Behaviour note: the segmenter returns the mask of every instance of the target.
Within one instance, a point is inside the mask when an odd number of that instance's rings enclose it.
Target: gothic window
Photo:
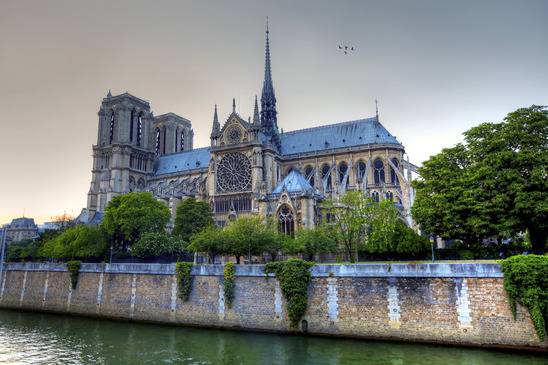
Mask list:
[[[185,147],[185,134],[184,129],[182,132],[181,130],[180,139],[180,151],[184,151]]]
[[[109,144],[112,144],[114,135],[114,128],[115,118],[114,111],[112,111],[111,114],[110,119],[109,136]]]
[[[131,143],[133,141],[134,127],[135,111],[133,110],[131,111],[130,122],[130,128],[129,139]]]
[[[345,183],[345,186],[348,186],[348,178],[347,174],[348,170],[348,166],[346,162],[343,161],[339,163],[338,173],[339,175],[339,183],[341,184]],[[344,181],[345,179],[346,176],[346,181]]]
[[[155,149],[156,155],[159,155],[160,149],[160,130],[158,127],[156,130],[156,144]]]
[[[236,144],[240,142],[242,138],[242,133],[241,129],[237,126],[232,126],[227,130],[226,135],[226,136],[228,143],[232,144]]]
[[[308,181],[313,188],[314,186],[314,169],[311,165],[305,167],[305,176]]]
[[[364,179],[366,171],[366,163],[362,160],[360,160],[357,165],[357,180],[360,184],[361,183],[365,180]]]
[[[374,162],[374,181],[376,185],[384,184],[385,180],[384,164],[383,161],[379,158],[377,158]]]
[[[393,201],[393,193],[391,192],[386,192],[386,199],[390,201]]]
[[[372,200],[375,202],[379,202],[380,199],[379,194],[379,193],[375,191],[375,192],[372,193]]]
[[[217,190],[222,193],[248,191],[251,189],[251,164],[249,159],[244,154],[236,152],[238,153],[229,153],[222,157],[217,168],[216,176],[217,184]]]
[[[331,174],[331,169],[329,165],[330,164],[324,164],[322,167],[321,171],[322,175],[322,183],[323,181],[325,188],[326,186],[326,191],[330,191],[332,189]]]
[[[136,185],[135,180],[132,175],[131,177],[130,175],[129,180],[129,191],[131,192],[135,191]]]
[[[142,133],[142,113],[140,113],[138,117],[137,124],[137,135],[136,142],[139,147],[141,145]]]
[[[279,232],[283,233],[292,237],[294,236],[295,227],[294,216],[292,209],[288,205],[283,205],[279,210],[278,216],[279,222]]]
[[[137,189],[140,191],[144,191],[145,189],[145,182],[143,178],[140,178],[137,183]]]
[[[179,131],[175,130],[174,147],[174,152],[177,152],[178,146],[178,132]]]
[[[399,185],[399,180],[397,176],[396,172],[392,166],[391,167],[391,180],[392,184],[397,185]],[[397,169],[399,166],[399,164],[397,159],[396,158],[392,158],[391,161]]]

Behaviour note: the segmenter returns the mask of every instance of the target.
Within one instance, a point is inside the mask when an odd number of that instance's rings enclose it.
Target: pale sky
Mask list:
[[[483,121],[498,121],[517,107],[548,103],[548,1],[479,1],[419,0],[383,1],[162,1],[0,0],[0,225],[24,214],[40,223],[64,212],[77,215],[85,205],[91,177],[91,147],[96,141],[99,104],[110,88],[114,94],[127,91],[150,102],[156,116],[170,111],[192,120],[195,136],[194,147],[208,146],[214,104],[218,103],[221,120],[231,111],[231,99],[236,97],[242,117],[252,114],[253,96],[260,93],[263,77],[265,16],[270,18],[273,77],[277,99],[279,125],[285,131],[374,116],[374,99],[378,97],[381,123],[404,144],[412,162],[419,164],[433,154],[462,140],[462,132]],[[357,50],[347,57],[338,51],[337,44],[353,45]]]

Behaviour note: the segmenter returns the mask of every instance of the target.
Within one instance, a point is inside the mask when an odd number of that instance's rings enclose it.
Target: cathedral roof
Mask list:
[[[296,170],[292,170],[276,187],[272,192],[272,194],[281,194],[284,190],[290,193],[302,192],[313,191],[313,189],[309,182]]]
[[[392,144],[402,147],[395,137],[386,130],[376,117],[363,119],[299,130],[289,132],[285,132],[280,135],[282,148],[281,149],[282,155],[289,155],[314,152],[318,152],[335,149],[370,144]]]
[[[159,156],[157,168],[155,171],[155,175],[160,175],[191,170],[201,168],[205,168],[208,166],[210,158],[210,147],[204,147],[182,152]]]

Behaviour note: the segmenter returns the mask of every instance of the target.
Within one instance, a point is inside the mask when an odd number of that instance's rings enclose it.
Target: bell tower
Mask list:
[[[103,100],[98,113],[99,121],[97,144],[93,146],[92,180],[88,196],[87,208],[90,213],[104,211],[107,204],[114,196],[133,191],[145,190],[147,174],[152,173],[155,151],[155,139],[153,133],[154,118],[149,103],[128,93],[112,96],[110,91]]]

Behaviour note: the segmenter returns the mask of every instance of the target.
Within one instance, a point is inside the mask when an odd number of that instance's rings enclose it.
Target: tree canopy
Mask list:
[[[180,236],[185,242],[189,241],[192,235],[201,231],[205,228],[214,224],[210,207],[206,202],[197,201],[195,198],[186,198],[177,207],[175,220],[173,234]]]
[[[44,258],[69,259],[76,259],[99,258],[103,256],[106,252],[108,245],[107,239],[99,227],[84,225],[77,225],[67,229],[63,232],[47,241],[38,249],[38,255]]]
[[[431,157],[419,170],[422,179],[415,181],[416,197],[412,212],[414,218],[426,232],[449,238],[459,239],[468,244],[476,244],[487,237],[500,240],[528,231],[534,253],[542,253],[546,251],[548,228],[548,111],[539,105],[519,109],[507,115],[502,123],[484,123],[472,128],[464,133],[464,142]]]

